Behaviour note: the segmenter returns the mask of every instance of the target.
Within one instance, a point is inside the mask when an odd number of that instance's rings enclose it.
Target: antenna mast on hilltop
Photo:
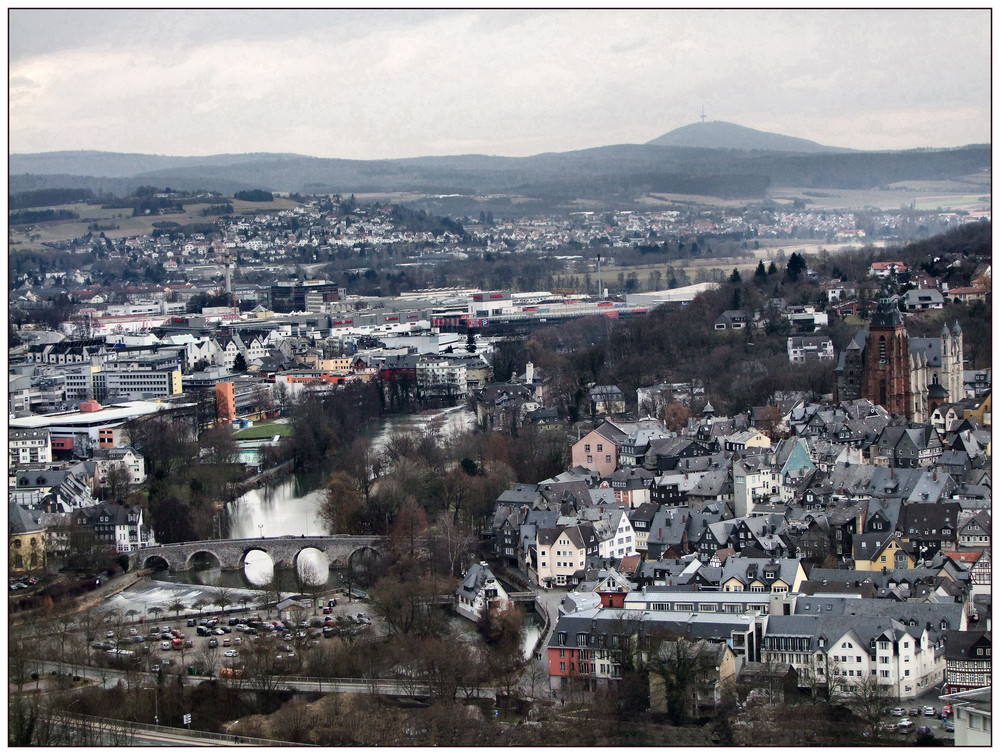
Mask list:
[[[704,105],[703,105],[700,117],[702,123],[706,122],[706,116],[705,112]]]

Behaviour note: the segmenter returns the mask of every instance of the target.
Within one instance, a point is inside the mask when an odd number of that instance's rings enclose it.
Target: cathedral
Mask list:
[[[843,401],[864,398],[882,406],[889,412],[917,422],[928,422],[931,413],[940,403],[960,401],[963,397],[963,348],[962,333],[956,321],[950,330],[946,323],[942,328],[940,338],[909,338],[897,306],[886,294],[882,296],[867,330],[859,331],[841,354],[835,372],[835,401]]]

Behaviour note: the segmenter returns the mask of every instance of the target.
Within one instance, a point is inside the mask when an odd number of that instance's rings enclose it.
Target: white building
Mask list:
[[[608,517],[593,523],[594,533],[597,538],[598,554],[602,559],[616,560],[626,556],[636,554],[636,535],[625,510],[608,511]]]
[[[955,727],[955,738],[954,745],[958,747],[979,746],[990,747],[992,743],[991,728],[992,706],[991,686],[942,696],[941,700],[951,703],[953,710],[953,720]]]
[[[457,603],[456,609],[459,614],[473,621],[478,621],[485,611],[508,602],[508,594],[484,561],[471,566],[464,577],[462,584],[456,592]]]
[[[12,427],[8,429],[9,461],[11,469],[28,464],[49,464],[52,458],[50,436],[48,430],[40,428],[26,428],[22,429]]]

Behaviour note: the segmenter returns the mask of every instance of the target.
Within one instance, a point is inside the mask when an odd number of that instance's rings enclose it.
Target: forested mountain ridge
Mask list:
[[[9,191],[15,193],[59,187],[125,194],[141,185],[160,185],[188,191],[203,189],[228,193],[253,187],[275,192],[334,193],[402,191],[445,194],[503,193],[548,198],[632,198],[650,193],[700,194],[738,198],[764,198],[769,188],[780,186],[868,189],[899,181],[949,179],[989,169],[991,157],[990,145],[972,145],[956,149],[889,152],[801,152],[659,146],[650,144],[611,146],[518,158],[477,155],[376,160],[350,160],[270,153],[179,157],[92,152],[12,154],[9,159]]]

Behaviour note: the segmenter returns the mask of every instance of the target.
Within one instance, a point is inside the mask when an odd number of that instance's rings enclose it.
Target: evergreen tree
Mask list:
[[[760,260],[753,276],[754,282],[758,284],[763,282],[767,276],[767,272],[764,265],[763,260]]]
[[[807,264],[803,256],[795,251],[789,258],[786,269],[787,276],[792,281],[797,281],[801,278],[802,274],[806,272]]]
[[[729,278],[729,282],[737,284],[742,282],[742,277],[738,269],[734,268],[732,273]]]
[[[246,360],[242,352],[238,353],[234,360],[233,369],[234,373],[243,373],[247,371],[247,364]]]

